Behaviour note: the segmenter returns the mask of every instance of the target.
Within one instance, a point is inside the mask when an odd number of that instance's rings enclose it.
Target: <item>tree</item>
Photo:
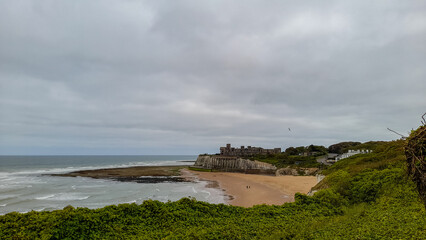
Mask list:
[[[291,155],[298,155],[299,153],[297,149],[293,147],[290,147],[286,149],[285,152],[286,154]]]
[[[332,153],[336,153],[340,154],[344,153],[344,151],[351,147],[354,147],[361,144],[360,142],[339,142],[341,143],[334,144],[329,146],[328,148],[328,152]]]

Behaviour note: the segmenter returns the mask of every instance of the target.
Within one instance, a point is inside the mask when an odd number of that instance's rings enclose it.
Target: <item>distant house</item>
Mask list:
[[[336,161],[336,157],[340,154],[334,153],[328,153],[327,156],[326,162],[331,163],[337,162]]]
[[[343,159],[359,154],[364,154],[373,152],[370,150],[366,150],[362,149],[360,150],[348,150],[348,152],[346,153],[344,153],[335,157],[335,160],[336,162]]]

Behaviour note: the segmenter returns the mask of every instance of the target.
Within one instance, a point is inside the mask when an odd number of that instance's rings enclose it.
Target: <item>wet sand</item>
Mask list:
[[[184,169],[181,171],[183,176],[188,178],[195,177],[201,179],[199,180],[211,181],[210,187],[216,187],[224,190],[226,194],[230,196],[229,205],[248,207],[261,204],[274,205],[280,205],[286,202],[294,202],[294,194],[298,192],[305,194],[309,192],[311,188],[317,184],[317,180],[315,176],[272,176],[224,172],[201,172]]]
[[[210,182],[207,187],[217,188],[222,189],[229,198],[228,202],[230,205],[248,207],[261,204],[274,205],[280,205],[286,202],[294,202],[294,193],[308,193],[312,187],[316,185],[317,181],[316,176],[272,176],[251,174],[224,172],[203,172],[188,170],[186,166],[142,166],[137,167],[102,169],[77,171],[63,174],[51,174],[52,176],[75,177],[86,177],[143,183],[177,182],[192,181],[199,179]]]

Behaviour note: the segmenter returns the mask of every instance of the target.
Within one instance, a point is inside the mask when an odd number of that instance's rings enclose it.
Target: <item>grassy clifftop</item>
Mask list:
[[[316,157],[314,156],[307,156],[289,155],[285,153],[279,153],[281,154],[261,155],[255,156],[250,158],[251,160],[255,160],[272,164],[278,168],[282,168],[290,166],[291,167],[319,167],[321,164],[316,161]]]
[[[296,194],[296,202],[277,206],[267,206],[263,205],[247,208],[210,204],[186,198],[176,202],[163,203],[156,201],[146,201],[142,204],[123,204],[94,210],[68,207],[63,210],[49,212],[11,213],[0,217],[0,239],[180,239],[390,239],[423,239],[426,234],[426,213],[415,186],[406,173],[404,150],[405,141],[401,141],[383,142],[376,144],[373,153],[355,156],[340,161],[325,171],[326,177],[316,188],[318,192],[312,197],[300,194]]]

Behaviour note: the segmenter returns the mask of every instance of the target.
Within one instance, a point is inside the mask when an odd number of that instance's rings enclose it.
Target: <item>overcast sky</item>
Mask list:
[[[266,148],[316,144],[325,146],[342,141],[392,140],[399,137],[385,129],[388,127],[404,134],[420,125],[421,116],[426,110],[426,1],[385,0],[381,1],[199,1],[61,0],[29,1],[1,0],[0,5],[0,154],[182,154],[215,153],[224,144],[260,146]]]

